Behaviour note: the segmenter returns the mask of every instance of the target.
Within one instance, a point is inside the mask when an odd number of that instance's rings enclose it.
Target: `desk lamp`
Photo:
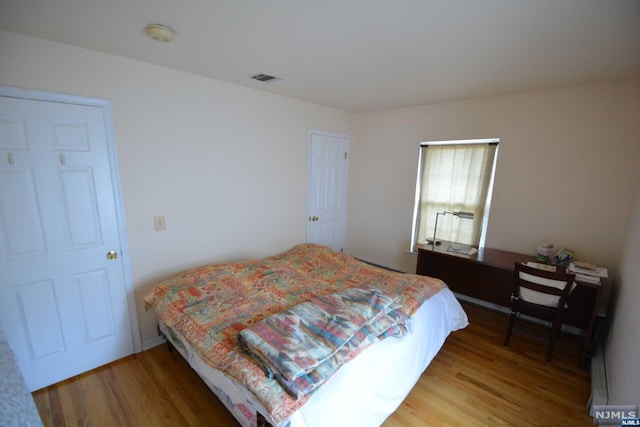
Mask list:
[[[435,224],[434,228],[433,239],[428,239],[426,243],[431,244],[435,246],[440,244],[441,242],[436,240],[436,236],[438,220],[439,215],[453,214],[453,215],[463,219],[474,219],[474,213],[470,212],[462,212],[458,211],[452,212],[444,211],[442,212],[437,212]]]

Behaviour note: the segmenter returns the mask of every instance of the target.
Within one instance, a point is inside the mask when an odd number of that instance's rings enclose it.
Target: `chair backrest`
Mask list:
[[[574,285],[575,275],[570,273],[548,271],[533,267],[520,263],[515,263],[515,273],[513,295],[524,301],[540,305],[551,307],[558,307],[561,303],[563,308],[568,295]]]

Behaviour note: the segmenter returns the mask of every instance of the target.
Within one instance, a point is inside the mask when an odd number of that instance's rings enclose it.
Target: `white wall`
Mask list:
[[[405,253],[409,247],[419,146],[421,141],[497,137],[501,139],[486,244],[490,247],[532,254],[539,243],[553,242],[557,248],[567,247],[576,251],[577,257],[608,267],[615,273],[635,190],[634,184],[640,170],[640,80],[520,93],[363,114],[358,142],[351,147],[350,207],[347,248],[350,253],[376,263],[415,272],[415,257]]]
[[[627,230],[625,242],[621,255],[620,284],[614,298],[615,302],[612,319],[610,339],[606,348],[606,364],[609,389],[609,405],[640,405],[640,371],[638,364],[640,357],[640,317],[638,313],[638,305],[640,301],[640,263],[638,263],[640,251],[640,179],[636,187],[634,208]]]
[[[147,341],[157,336],[154,313],[144,313],[142,299],[154,283],[187,268],[210,262],[230,261],[269,255],[289,248],[306,240],[307,146],[307,130],[311,128],[350,134],[352,142],[356,140],[357,116],[339,111],[128,59],[0,31],[0,84],[109,99],[112,103],[115,133],[129,237],[133,279],[138,306],[142,340]],[[155,215],[166,215],[167,231],[154,232],[152,219]]]
[[[611,336],[606,352],[610,404],[627,405],[640,404],[640,371],[637,365],[640,358],[640,319],[637,306],[640,297],[640,80],[521,93],[372,113],[362,115],[358,142],[351,147],[350,203],[347,248],[350,253],[367,260],[406,271],[415,271],[416,258],[406,252],[409,247],[419,145],[421,141],[497,137],[501,139],[486,244],[490,247],[532,254],[539,243],[550,242],[576,250],[577,257],[608,267],[612,276],[608,283],[615,290],[609,317],[613,319]]]

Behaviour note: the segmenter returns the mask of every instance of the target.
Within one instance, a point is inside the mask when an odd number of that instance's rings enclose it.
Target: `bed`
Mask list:
[[[145,298],[146,309],[156,309],[160,332],[181,354],[242,426],[270,425],[286,427],[358,425],[367,426],[380,425],[401,403],[439,350],[450,333],[468,325],[467,316],[453,294],[441,280],[428,277],[394,272],[368,264],[323,246],[303,244],[271,257],[237,263],[210,265],[186,271],[157,285]],[[244,338],[256,331],[265,331],[268,337],[274,331],[264,325],[290,325],[289,320],[313,307],[327,307],[332,300],[343,302],[338,314],[328,316],[350,324],[357,318],[365,326],[357,332],[357,345],[339,343],[340,351],[330,352],[331,372],[306,392],[296,396],[282,381],[282,377],[266,367],[254,348],[248,350]],[[363,299],[372,300],[375,306],[385,307],[382,314],[372,309],[370,318],[348,314],[343,309],[360,306]],[[383,334],[363,335],[362,331],[381,319],[390,318],[397,322]],[[350,351],[336,363],[337,355],[348,347]],[[291,336],[283,340],[291,346]],[[350,300],[355,295],[356,305]],[[299,353],[299,348],[288,348]],[[274,353],[282,356],[281,349]]]

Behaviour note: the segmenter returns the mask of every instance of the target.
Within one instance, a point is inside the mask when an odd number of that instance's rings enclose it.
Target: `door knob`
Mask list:
[[[318,221],[319,219],[317,216],[313,216],[308,218],[312,221]]]
[[[108,251],[106,255],[107,259],[111,260],[115,260],[116,259],[118,255],[116,251]]]

